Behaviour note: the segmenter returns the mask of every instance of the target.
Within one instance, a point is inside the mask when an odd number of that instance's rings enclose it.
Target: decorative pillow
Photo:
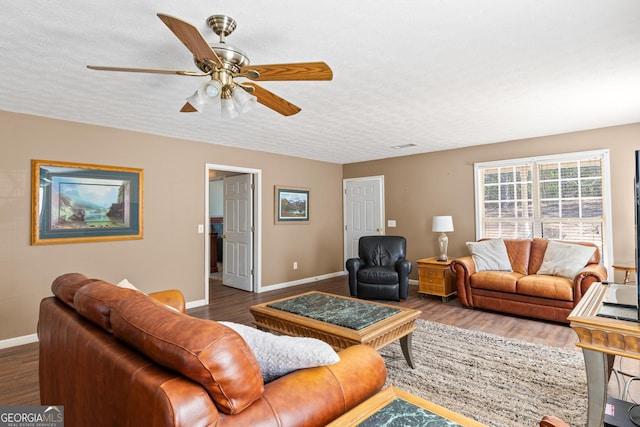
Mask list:
[[[117,286],[121,288],[134,290],[143,294],[148,295],[148,294],[140,290],[131,283],[125,278],[118,283]],[[168,304],[165,304],[166,307],[174,311],[176,311],[180,312],[180,310]]]
[[[550,240],[546,249],[542,264],[537,273],[540,275],[549,275],[565,277],[572,281],[582,268],[584,268],[589,260],[595,252],[595,248],[578,244],[571,244]]]
[[[118,283],[117,286],[123,288],[130,289],[141,292],[139,289],[132,284],[125,278]]]
[[[296,370],[333,364],[339,362],[340,358],[330,345],[320,340],[314,338],[282,336],[262,331],[245,325],[229,322],[218,322],[236,331],[245,341],[252,350],[261,368],[263,377],[265,383]]]
[[[491,239],[477,242],[467,242],[466,244],[470,252],[476,267],[476,272],[485,271],[513,271],[507,252],[505,244],[503,239]]]

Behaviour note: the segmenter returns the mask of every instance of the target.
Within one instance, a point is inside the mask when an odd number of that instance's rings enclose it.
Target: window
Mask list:
[[[536,237],[574,241],[590,241],[599,246],[603,260],[609,259],[610,235],[609,166],[608,150],[593,151],[531,158],[479,163],[475,163],[476,221],[477,238],[531,238]]]

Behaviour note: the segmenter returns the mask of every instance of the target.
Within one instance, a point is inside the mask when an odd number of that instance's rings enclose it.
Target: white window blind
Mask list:
[[[595,243],[599,248],[604,259],[608,257],[610,245],[610,218],[608,150],[594,151],[493,162],[475,163],[475,170],[477,238],[531,238],[535,237],[573,241],[587,241]]]

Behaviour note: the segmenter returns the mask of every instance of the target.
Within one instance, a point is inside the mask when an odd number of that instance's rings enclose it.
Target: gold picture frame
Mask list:
[[[143,238],[143,169],[45,160],[32,160],[32,180],[31,245],[61,244],[139,239]]]

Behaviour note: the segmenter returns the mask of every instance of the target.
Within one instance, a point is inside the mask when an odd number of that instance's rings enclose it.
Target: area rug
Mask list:
[[[544,415],[556,415],[572,426],[582,426],[586,425],[587,397],[586,373],[582,353],[577,349],[561,349],[507,338],[418,319],[412,339],[413,355],[417,369],[411,369],[403,357],[399,344],[395,343],[382,350],[388,369],[387,385],[392,385],[402,389],[490,426],[537,426]]]

